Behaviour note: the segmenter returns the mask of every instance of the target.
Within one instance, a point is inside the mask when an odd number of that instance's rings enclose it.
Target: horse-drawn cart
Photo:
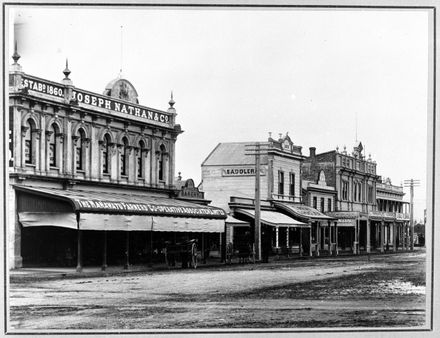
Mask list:
[[[198,262],[197,239],[192,239],[179,243],[165,242],[166,246],[164,250],[165,260],[168,267],[176,265],[176,261],[180,260],[182,264],[182,268],[190,267],[197,268]]]

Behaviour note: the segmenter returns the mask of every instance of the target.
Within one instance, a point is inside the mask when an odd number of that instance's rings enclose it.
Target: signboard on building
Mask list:
[[[95,94],[93,93],[78,89],[72,89],[72,96],[70,99],[75,100],[76,102],[112,111],[129,115],[133,117],[167,124],[171,124],[171,119],[170,114],[145,107],[129,102],[125,102],[121,100],[117,100],[104,95]],[[23,75],[21,86],[29,90],[40,93],[64,99],[66,90],[64,86],[45,80]]]
[[[255,176],[256,172],[255,168],[253,167],[233,167],[229,168],[223,168],[222,171],[222,176],[226,177],[231,176]],[[265,171],[262,169],[260,169],[260,175],[265,175]]]
[[[163,215],[176,216],[190,216],[197,217],[204,216],[214,218],[224,218],[225,214],[224,210],[219,208],[198,206],[186,206],[168,205],[117,201],[111,201],[92,199],[80,199],[76,198],[75,201],[81,211],[86,212],[130,212],[136,214]]]
[[[23,76],[21,85],[22,87],[32,91],[49,95],[61,98],[64,98],[64,87],[55,84],[48,81],[31,78]]]

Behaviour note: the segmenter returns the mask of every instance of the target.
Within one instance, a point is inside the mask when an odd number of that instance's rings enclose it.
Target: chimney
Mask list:
[[[311,147],[309,148],[310,154],[310,158],[314,158],[315,157],[316,149],[315,147]]]

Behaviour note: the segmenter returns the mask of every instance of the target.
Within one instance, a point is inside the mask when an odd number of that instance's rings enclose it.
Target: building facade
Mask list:
[[[327,180],[324,171],[321,169],[316,180],[310,181],[302,178],[302,187],[303,203],[329,216],[334,210],[337,192],[335,188],[327,184]],[[340,236],[336,236],[337,231],[342,232],[341,227],[337,228],[338,226],[337,222],[332,222],[333,228],[327,224],[322,225],[318,223],[319,227],[316,232],[312,232],[312,241],[319,243],[318,248],[319,251],[329,254],[333,253],[338,254],[340,246],[344,247],[344,243],[338,243],[337,240]],[[314,237],[320,237],[315,239]]]
[[[392,249],[397,250],[398,245],[397,232],[403,230],[393,230],[390,224],[394,221],[407,223],[408,215],[401,211],[401,203],[403,192],[398,189],[386,189],[382,184],[380,176],[376,172],[376,162],[371,159],[371,154],[367,159],[363,153],[363,145],[359,142],[350,154],[345,147],[341,153],[338,149],[316,155],[316,148],[311,147],[309,156],[304,160],[302,168],[302,180],[318,181],[320,175],[325,176],[327,185],[333,187],[336,192],[333,211],[327,211],[327,215],[337,218],[338,233],[337,240],[339,244],[339,250],[348,250],[356,253],[365,252],[369,253],[373,249],[384,251],[393,242]],[[393,208],[393,217],[384,210],[386,208]],[[393,198],[386,197],[390,191],[394,191]]]
[[[319,255],[318,236],[311,237],[315,232],[318,223],[323,222],[327,225],[332,218],[302,203],[301,184],[301,163],[303,159],[300,146],[294,145],[289,136],[280,134],[278,139],[273,139],[270,134],[266,142],[219,143],[202,164],[202,182],[201,187],[207,199],[212,200],[212,205],[226,209],[235,218],[247,222],[251,225],[252,237],[255,238],[255,209],[260,209],[262,229],[261,246],[271,252],[282,252],[312,255],[314,251]],[[226,238],[233,241],[233,225],[229,229],[227,220]],[[260,193],[256,196],[256,185]],[[256,201],[260,201],[260,207],[256,206]],[[246,230],[238,229],[237,232]],[[231,224],[235,223],[230,219]],[[257,181],[257,172],[259,177]]]
[[[378,249],[383,252],[391,249],[396,250],[400,248],[403,249],[409,249],[410,243],[409,239],[410,234],[409,223],[409,203],[403,200],[404,193],[403,191],[403,187],[393,185],[390,178],[383,179],[379,178],[376,186],[377,190],[376,194],[377,198],[377,210],[370,212],[370,217],[374,222],[376,227],[383,227],[383,239],[376,238],[375,243],[379,244]],[[379,233],[375,236],[380,236],[380,230]]]
[[[20,56],[15,52],[9,76],[9,117],[10,135],[8,239],[8,254],[10,267],[50,264],[71,264],[72,258],[80,268],[85,264],[129,263],[134,260],[160,254],[163,243],[173,233],[188,234],[207,231],[222,231],[226,216],[223,210],[179,199],[174,179],[175,165],[175,143],[182,129],[176,122],[175,102],[171,96],[168,110],[159,110],[140,105],[136,89],[128,80],[119,77],[109,82],[102,95],[77,88],[73,84],[67,62],[63,80],[59,83],[24,73],[18,62]]]

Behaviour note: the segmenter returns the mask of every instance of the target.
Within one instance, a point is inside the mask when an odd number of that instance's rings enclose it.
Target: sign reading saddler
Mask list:
[[[222,171],[222,176],[255,176],[256,172],[255,168],[238,167],[235,167],[231,168],[223,168]],[[265,175],[264,169],[260,169],[260,175]]]

